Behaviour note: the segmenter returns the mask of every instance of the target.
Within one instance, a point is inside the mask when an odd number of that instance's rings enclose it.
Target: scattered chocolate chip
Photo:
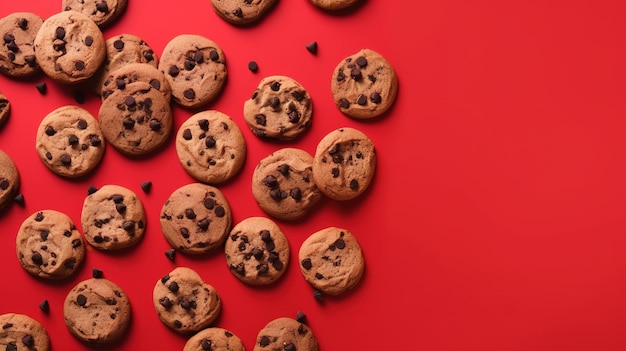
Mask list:
[[[52,136],[56,134],[56,133],[55,129],[51,126],[47,126],[45,130],[45,134],[49,136]]]
[[[297,311],[296,316],[296,320],[300,323],[307,324],[307,320],[306,316],[303,312],[299,311]]]
[[[97,268],[92,268],[92,276],[93,278],[98,279],[103,278],[103,271]]]
[[[140,186],[143,192],[147,194],[148,193],[150,192],[152,186],[152,182],[150,181],[145,181],[141,183]]]
[[[259,67],[258,66],[257,62],[253,61],[250,61],[248,64],[248,68],[251,72],[255,73],[257,72]]]
[[[115,206],[117,212],[121,214],[123,214],[125,213],[127,208],[125,204],[121,203],[116,203]]]
[[[323,302],[324,298],[324,297],[323,293],[319,290],[315,290],[313,294],[313,298],[317,301],[319,302]]]
[[[87,194],[90,195],[94,193],[98,190],[93,184],[90,184],[87,191]]]
[[[308,43],[306,46],[307,51],[308,51],[312,54],[317,54],[318,45],[316,41],[315,41]]]
[[[169,249],[165,251],[165,255],[170,261],[174,261],[176,252],[175,249]]]
[[[48,300],[43,300],[40,304],[39,302],[39,307],[44,313],[48,313],[49,311],[49,304]]]
[[[266,126],[266,116],[263,114],[258,114],[255,116],[255,120],[258,125],[262,126]]]
[[[217,217],[222,217],[226,214],[225,211],[224,207],[220,206],[217,206],[215,209],[215,213]]]
[[[79,140],[77,136],[73,134],[72,134],[68,137],[68,141],[69,145],[77,145],[79,142]]]
[[[268,101],[269,105],[273,108],[275,109],[279,107],[280,105],[280,101],[278,97],[271,97]]]
[[[25,206],[25,202],[24,197],[22,193],[18,193],[14,198],[13,200],[21,207],[23,207]]]
[[[362,78],[362,74],[359,68],[353,68],[351,71],[350,76],[351,74],[351,78],[357,81],[361,80]]]
[[[80,104],[82,104],[85,102],[86,98],[85,94],[81,91],[75,91],[73,96],[76,102]]]

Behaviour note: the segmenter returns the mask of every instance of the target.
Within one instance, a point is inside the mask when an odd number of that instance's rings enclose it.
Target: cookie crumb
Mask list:
[[[258,70],[258,65],[256,61],[250,61],[248,64],[248,68],[251,72],[256,73]]]
[[[25,206],[25,202],[24,197],[22,193],[18,193],[14,198],[14,200],[20,207],[24,207]]]
[[[38,306],[44,313],[48,313],[49,311],[49,304],[48,300],[43,300]]]
[[[87,194],[90,195],[94,193],[98,190],[93,184],[90,184],[88,190],[87,189]]]
[[[103,278],[103,271],[99,269],[95,268],[92,268],[92,274],[93,278],[98,279]]]
[[[45,95],[47,92],[47,86],[45,82],[40,82],[42,83],[38,83],[35,85],[37,89],[41,95]]]
[[[312,54],[316,55],[317,54],[317,50],[318,46],[316,41],[315,41],[308,43],[306,46],[307,51],[308,51]]]
[[[301,323],[306,324],[308,324],[306,315],[302,312],[301,311],[297,311],[296,316],[296,320]]]
[[[147,194],[150,192],[152,186],[152,182],[150,181],[145,181],[140,184],[140,185],[143,192]]]
[[[170,261],[174,261],[176,252],[175,249],[170,249],[165,251],[165,255]]]

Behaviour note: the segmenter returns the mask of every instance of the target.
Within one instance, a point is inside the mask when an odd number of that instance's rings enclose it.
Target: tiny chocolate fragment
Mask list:
[[[45,313],[48,313],[49,311],[49,304],[48,300],[44,300],[39,304],[39,308]]]
[[[151,188],[152,186],[152,182],[150,181],[145,181],[140,184],[140,185],[143,192],[147,194],[150,193]]]
[[[309,43],[306,45],[307,52],[308,51],[312,54],[317,54],[317,43],[318,42],[314,41]]]
[[[257,62],[254,61],[250,61],[248,64],[248,68],[251,72],[256,73],[258,70],[258,66]]]
[[[20,207],[24,207],[25,206],[25,202],[24,197],[22,193],[18,193],[14,198],[14,200]]]
[[[98,190],[93,184],[90,184],[88,190],[87,189],[87,194],[90,195],[94,193]]]
[[[40,82],[42,83],[38,83],[35,85],[37,89],[41,95],[45,95],[47,92],[47,86],[45,82]]]
[[[92,268],[92,277],[98,279],[103,278],[103,271],[99,269],[95,268]]]
[[[165,255],[170,261],[174,261],[176,252],[175,249],[170,249],[165,251]]]

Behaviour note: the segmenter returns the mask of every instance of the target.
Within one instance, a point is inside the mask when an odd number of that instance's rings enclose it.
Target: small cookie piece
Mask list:
[[[218,327],[210,327],[200,331],[188,339],[184,346],[183,351],[197,351],[216,350],[239,351],[245,351],[245,348],[240,338],[230,331],[226,329]]]
[[[250,25],[260,20],[273,7],[277,0],[211,0],[212,5],[216,13],[224,20],[234,25],[241,26]]]
[[[213,41],[201,35],[193,34],[181,34],[171,39],[166,45],[161,55],[158,67],[168,80],[172,91],[172,98],[175,103],[187,108],[196,108],[208,104],[216,99],[223,89],[226,83],[227,75],[225,56],[220,46]]]
[[[168,81],[162,73],[155,67],[149,64],[143,63],[127,63],[109,73],[105,78],[101,87],[101,97],[102,101],[106,100],[110,95],[117,91],[124,91],[127,87],[131,87],[135,82],[142,82],[150,84],[151,88],[161,92],[167,101],[171,101],[171,90]]]
[[[250,98],[244,104],[244,118],[251,131],[257,136],[261,138],[285,141],[294,139],[309,129],[312,119],[312,102],[309,93],[302,85],[292,78],[285,76],[275,75],[263,78],[260,82]]]
[[[24,314],[12,313],[0,314],[0,345],[3,350],[11,351],[26,350],[46,351],[50,350],[50,339],[48,333],[41,323],[29,316]]]
[[[279,317],[266,324],[258,333],[253,351],[295,350],[302,351],[318,351],[318,343],[316,338],[311,329],[306,324],[301,323],[294,319],[286,317]]]
[[[225,243],[225,252],[226,262],[232,274],[243,282],[250,285],[269,285],[276,281],[286,272],[289,261],[290,253],[289,243],[286,236],[275,222],[265,217],[248,217],[233,227],[228,238]]]
[[[82,13],[74,11],[63,11],[47,18],[43,23],[34,40],[35,54],[38,63],[45,74],[56,82],[63,84],[75,84],[86,81],[96,74],[105,59],[106,53],[105,39],[101,31],[94,21]]]
[[[90,112],[78,106],[66,105],[53,110],[41,121],[37,131],[36,140],[36,150],[41,160],[47,168],[58,175],[69,178],[75,178],[85,175],[95,169],[103,157],[105,150],[105,144],[104,137],[98,122]]]
[[[167,141],[173,129],[173,115],[170,102],[160,91],[155,89],[148,83],[138,81],[127,86],[122,90],[118,90],[109,95],[101,104],[98,115],[101,128],[105,139],[120,152],[128,156],[140,156],[152,153],[161,148]]]
[[[311,3],[321,9],[331,11],[335,11],[348,8],[355,5],[362,0],[310,0]]]
[[[37,61],[34,49],[34,40],[39,30],[43,23],[43,19],[39,15],[29,12],[14,12],[0,19],[0,33],[3,39],[0,49],[0,73],[13,78],[21,78],[31,76],[41,71]]]
[[[168,327],[180,334],[189,334],[197,332],[208,327],[215,322],[221,311],[222,303],[219,295],[214,287],[203,281],[199,274],[191,268],[185,267],[177,267],[168,274],[158,280],[153,290],[153,303],[159,319]]]
[[[86,249],[82,237],[70,217],[64,213],[54,210],[43,210],[32,214],[22,222],[16,237],[16,249],[19,262],[24,269],[32,275],[49,280],[59,280],[69,278],[75,274],[84,260],[86,253]]]
[[[116,283],[104,278],[90,278],[80,282],[71,289],[66,296],[63,308],[64,319],[67,328],[71,334],[80,340],[88,344],[97,345],[110,344],[119,340],[127,333],[132,317],[130,300],[123,290]]]
[[[364,274],[365,263],[360,246],[355,236],[351,234],[348,230],[336,227],[328,227],[312,234],[302,243],[299,252],[300,270],[305,279],[311,286],[325,294],[332,295],[340,295],[353,288],[358,284]]]
[[[309,213],[322,198],[322,194],[317,187],[313,179],[313,157],[304,150],[296,148],[282,148],[274,152],[260,161],[254,169],[252,180],[252,192],[254,198],[263,211],[275,218],[283,220],[296,220],[302,218]]]
[[[235,176],[243,166],[246,154],[246,145],[245,140],[238,126],[227,114],[214,110],[208,110],[191,115],[179,128],[176,138],[176,150],[178,158],[184,168],[192,177],[201,182],[211,184],[223,183]]]
[[[11,105],[10,102],[6,96],[1,92],[0,93],[0,127],[4,125],[8,119],[10,114],[10,109]]]
[[[398,87],[398,80],[394,69],[391,65],[381,54],[369,49],[364,49],[342,60],[333,71],[331,83],[331,93],[338,109],[347,116],[357,119],[370,119],[380,116],[392,106],[396,98]]]
[[[127,0],[62,0],[62,11],[68,11],[73,10],[81,13],[87,16],[91,19],[101,28],[103,28],[109,25],[119,18],[124,12],[127,6]]]
[[[0,209],[4,209],[18,193],[20,185],[20,174],[12,158],[4,151],[0,150]]]
[[[370,185],[373,179],[377,162],[375,147],[372,141],[362,132],[353,128],[345,127],[331,131],[319,141],[314,157],[313,168],[313,178],[318,188],[329,198],[340,201],[351,200],[362,194]]]
[[[146,221],[146,216],[143,204],[138,196],[130,189],[117,185],[108,184],[103,186],[95,192],[87,196],[84,201],[81,216],[82,227],[87,242],[95,248],[108,251],[128,248],[137,244],[144,236]]]
[[[165,238],[173,248],[186,254],[195,255],[203,254],[215,249],[223,244],[232,227],[232,213],[227,199],[218,188],[201,183],[192,183],[181,186],[172,193],[162,207],[160,219],[161,228]]]

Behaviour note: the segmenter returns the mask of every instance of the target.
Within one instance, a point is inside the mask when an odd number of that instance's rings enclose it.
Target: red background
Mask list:
[[[323,351],[391,349],[430,350],[626,350],[626,224],[625,219],[626,127],[624,96],[626,4],[621,1],[433,1],[367,1],[353,12],[340,15],[322,12],[304,0],[281,0],[262,22],[250,28],[237,28],[217,18],[208,0],[153,1],[131,0],[124,16],[104,32],[106,38],[124,32],[141,36],[159,55],[168,40],[181,33],[199,33],[217,42],[225,52],[229,77],[224,93],[209,107],[229,114],[241,127],[249,147],[245,167],[233,182],[220,187],[232,205],[235,223],[249,216],[264,215],[251,197],[250,182],[255,164],[281,145],[259,140],[245,127],[241,108],[263,76],[278,74],[292,76],[310,91],[314,106],[313,126],[303,138],[288,144],[314,153],[317,142],[332,129],[348,125],[367,133],[376,145],[380,164],[370,192],[350,203],[324,202],[302,223],[277,222],[289,238],[293,257],[281,282],[264,290],[246,286],[230,275],[221,252],[194,260],[179,253],[172,263],[162,253],[169,248],[159,229],[159,210],[175,188],[193,181],[179,164],[172,141],[165,150],[143,160],[128,159],[109,146],[100,167],[86,178],[74,181],[53,175],[36,156],[35,133],[40,120],[54,108],[73,103],[74,87],[61,87],[42,76],[19,82],[0,75],[0,88],[12,103],[12,116],[0,132],[0,147],[13,157],[21,173],[26,207],[12,206],[0,216],[0,266],[3,270],[0,312],[25,312],[43,323],[52,338],[53,349],[88,349],[70,336],[63,323],[62,305],[66,292],[79,281],[90,277],[94,266],[122,287],[131,299],[134,317],[130,332],[115,350],[182,349],[186,340],[160,324],[152,305],[152,289],[157,280],[177,265],[194,267],[221,295],[225,306],[216,325],[232,330],[251,351],[258,331],[270,320],[304,311]],[[148,213],[147,234],[135,249],[119,255],[90,250],[84,266],[71,281],[56,284],[33,279],[20,267],[15,254],[15,236],[21,222],[34,211],[50,208],[64,211],[77,223],[89,183],[98,187],[110,183],[125,186],[139,193]],[[329,225],[349,228],[360,240],[367,263],[365,278],[353,293],[318,304],[298,270],[297,253],[300,243],[310,234]],[[400,84],[397,100],[390,113],[375,122],[353,121],[336,110],[330,92],[330,78],[336,63],[364,47],[381,52],[396,69]],[[60,10],[60,0],[2,1],[0,17],[15,11],[32,11],[45,18]],[[99,98],[89,94],[83,106],[97,116]],[[174,106],[176,127],[192,113]],[[143,194],[138,184],[148,179],[154,183],[151,194]],[[311,55],[304,46],[315,39],[319,45],[318,55]],[[48,82],[48,94],[42,97],[34,87],[40,81]],[[50,315],[43,314],[37,306],[44,298],[50,301]],[[256,75],[247,69],[249,60],[256,60],[260,67]]]

